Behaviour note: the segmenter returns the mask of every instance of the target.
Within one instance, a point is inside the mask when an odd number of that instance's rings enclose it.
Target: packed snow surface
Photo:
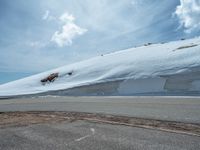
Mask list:
[[[151,93],[178,93],[176,94],[185,93],[200,93],[200,38],[193,38],[195,39],[183,40],[161,44],[151,44],[135,48],[132,48],[116,52],[99,56],[83,61],[68,65],[52,70],[32,76],[26,78],[0,85],[0,96],[11,96],[44,93],[48,93],[72,95],[129,95]],[[53,79],[48,81],[47,78],[53,75]],[[45,80],[42,83],[41,80]]]

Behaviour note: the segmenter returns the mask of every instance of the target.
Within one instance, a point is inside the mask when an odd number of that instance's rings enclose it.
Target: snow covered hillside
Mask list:
[[[83,61],[62,67],[42,73],[22,79],[12,82],[0,85],[0,97],[33,94],[50,95],[48,94],[59,95],[150,95],[164,95],[187,95],[200,94],[200,38],[193,38],[195,39],[183,40],[162,44],[148,44],[144,46],[129,49],[108,54],[99,56]]]

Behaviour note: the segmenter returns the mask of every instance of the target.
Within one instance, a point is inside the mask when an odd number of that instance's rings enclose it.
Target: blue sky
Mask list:
[[[141,45],[148,42],[156,43],[177,40],[183,38],[191,38],[200,35],[200,0],[72,0],[0,0],[0,84],[40,72],[102,54]]]

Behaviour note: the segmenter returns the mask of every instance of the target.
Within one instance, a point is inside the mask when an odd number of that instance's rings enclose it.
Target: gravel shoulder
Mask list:
[[[62,122],[64,121],[68,121],[72,122],[82,120],[90,122],[101,123],[103,123],[115,125],[120,125],[136,127],[142,128],[159,130],[169,132],[179,133],[184,134],[198,136],[200,137],[200,124],[186,123],[170,121],[156,120],[152,119],[136,118],[134,117],[120,116],[105,114],[91,113],[69,112],[12,112],[8,113],[1,113],[0,116],[0,128],[13,127],[21,126],[25,126],[33,124],[54,123]]]

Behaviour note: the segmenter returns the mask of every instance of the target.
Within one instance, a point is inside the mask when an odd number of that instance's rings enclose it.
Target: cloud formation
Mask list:
[[[64,14],[60,16],[59,20],[63,23],[65,24],[62,26],[62,30],[60,31],[56,31],[53,35],[51,39],[51,41],[56,43],[59,47],[68,46],[72,44],[72,40],[76,38],[76,37],[84,34],[87,30],[87,29],[82,28],[77,25],[74,23],[75,19],[75,18],[72,14],[64,13]]]
[[[58,1],[54,0],[42,0],[27,1],[27,5],[24,5],[24,0],[11,1],[7,0],[0,0],[0,11],[4,14],[0,16],[0,70],[5,71],[35,72],[42,71],[89,58],[95,56],[135,46],[142,45],[145,43],[150,42],[154,43],[178,39],[182,38],[184,33],[180,30],[174,31],[179,24],[176,19],[172,19],[171,15],[180,4],[179,0],[118,0],[120,1],[112,0],[74,0],[62,0]],[[193,34],[186,34],[192,38]],[[66,11],[71,13],[63,13]],[[71,44],[71,46],[66,46]]]
[[[194,31],[200,30],[200,1],[198,0],[180,0],[180,4],[181,5],[177,6],[175,13],[179,19],[181,27],[184,27],[186,33],[190,33]]]
[[[50,16],[50,11],[48,10],[46,10],[42,18],[44,20],[50,21],[55,20],[57,19],[53,16],[51,14]]]
[[[46,10],[46,11],[42,18],[43,20],[47,20],[49,16],[49,10]]]

